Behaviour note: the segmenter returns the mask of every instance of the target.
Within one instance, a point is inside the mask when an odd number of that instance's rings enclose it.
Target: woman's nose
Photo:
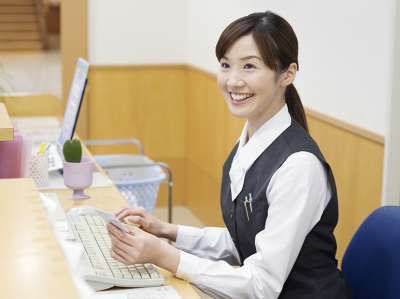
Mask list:
[[[245,83],[240,77],[236,76],[232,76],[228,78],[227,83],[227,87],[242,87],[246,84]]]

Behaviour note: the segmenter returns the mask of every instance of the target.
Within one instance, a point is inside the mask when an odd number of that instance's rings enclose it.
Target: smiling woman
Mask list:
[[[245,16],[231,23],[222,34],[217,44],[216,52],[220,67],[218,82],[227,105],[232,114],[247,120],[240,137],[224,164],[220,200],[225,227],[201,229],[165,223],[141,209],[131,208],[123,210],[117,215],[121,218],[130,217],[143,229],[131,232],[129,236],[120,236],[109,226],[115,257],[123,263],[152,262],[199,286],[214,297],[233,298],[259,298],[304,299],[308,298],[345,299],[349,298],[347,287],[337,266],[336,256],[336,242],[333,232],[338,220],[338,202],[335,182],[331,169],[314,141],[309,134],[302,104],[293,84],[298,68],[297,54],[298,50],[297,39],[291,27],[282,17],[268,11]],[[176,248],[166,243],[159,243],[160,236],[176,242]]]
[[[285,105],[285,91],[288,85],[292,84],[297,70],[297,64],[292,62],[285,71],[278,74],[264,63],[255,40],[251,34],[247,34],[237,40],[220,60],[221,67],[218,76],[218,82],[223,93],[228,106],[232,114],[239,117],[244,117],[248,119],[248,123],[249,137],[264,123],[279,111]]]
[[[221,65],[221,70],[218,77],[218,81],[226,99],[229,92],[235,98],[234,90],[241,87],[232,85],[233,84],[245,85],[242,83],[247,83],[249,88],[253,86],[262,93],[269,92],[264,104],[268,109],[261,109],[266,115],[259,115],[257,121],[248,120],[256,125],[251,130],[255,130],[281,108],[286,101],[290,113],[301,126],[308,131],[305,113],[301,101],[293,84],[298,67],[298,42],[292,27],[282,18],[275,18],[273,13],[267,12],[261,22],[258,13],[237,20],[228,26],[222,34],[216,46],[216,55]],[[236,67],[236,77],[227,77],[232,67]],[[234,57],[236,61],[229,61],[229,55]],[[233,100],[231,105],[239,104]],[[238,57],[239,53],[243,57]],[[239,95],[238,99],[243,99]]]

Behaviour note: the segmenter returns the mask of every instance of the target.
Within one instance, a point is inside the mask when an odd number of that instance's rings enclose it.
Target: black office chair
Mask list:
[[[342,265],[342,270],[348,284],[352,291],[353,299],[400,299],[400,207],[396,206],[385,206],[377,209],[364,221],[353,237],[344,255]]]

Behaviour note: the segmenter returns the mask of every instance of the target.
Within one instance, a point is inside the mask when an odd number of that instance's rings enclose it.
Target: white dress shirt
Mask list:
[[[244,260],[243,266],[239,267],[239,256],[227,228],[207,227],[203,229],[185,226],[178,226],[176,245],[180,250],[180,260],[176,275],[195,284],[208,293],[215,297],[230,298],[266,298],[273,299],[278,297],[287,278],[297,258],[306,236],[319,221],[330,198],[330,191],[325,171],[322,164],[315,155],[308,152],[298,152],[289,156],[279,169],[273,175],[266,190],[266,195],[269,206],[265,228],[256,235],[255,240],[256,253],[250,256]],[[253,136],[247,142],[247,123],[240,136],[238,149],[229,172],[231,184],[232,201],[241,192],[246,172],[254,162],[275,139],[291,125],[291,118],[286,104],[281,110],[254,132]]]

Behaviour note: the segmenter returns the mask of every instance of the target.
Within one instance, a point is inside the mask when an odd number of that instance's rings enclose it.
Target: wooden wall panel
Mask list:
[[[61,100],[57,97],[53,95],[49,94],[16,94],[12,95],[4,96],[0,102],[4,102],[11,117],[12,116],[26,117],[31,116],[51,116],[55,115],[60,116],[63,114],[63,106]]]
[[[185,142],[186,174],[187,179],[186,184],[186,196],[188,206],[199,216],[202,221],[208,225],[223,225],[222,219],[219,208],[219,195],[220,183],[222,175],[222,167],[225,160],[240,134],[243,121],[232,117],[229,112],[217,85],[215,76],[204,72],[194,68],[188,68],[188,77],[187,100],[185,110]]]
[[[60,39],[61,56],[62,64],[62,81],[63,105],[65,106],[69,92],[70,86],[78,57],[88,59],[88,0],[61,0],[60,10],[60,24],[61,28]],[[87,139],[88,129],[88,125],[87,121],[88,117],[87,97],[86,97],[81,108],[77,129],[79,136],[83,139]]]
[[[142,67],[138,66],[114,67],[106,67],[92,66],[89,75],[90,88],[89,99],[90,114],[88,120],[89,128],[88,135],[89,139],[108,138],[127,138],[136,137],[143,143],[146,155],[155,160],[164,161],[172,167],[175,181],[174,194],[176,202],[182,203],[184,196],[184,174],[183,170],[184,148],[184,105],[186,93],[186,84],[185,67],[179,66],[154,66]],[[113,152],[131,152],[134,148],[127,146],[121,146],[114,148],[91,148],[95,154],[102,151]],[[164,190],[160,198],[166,198]],[[161,201],[162,205],[166,201]]]
[[[376,208],[380,206],[381,200],[383,165],[383,157],[384,151],[383,144],[358,135],[333,125],[315,117],[308,116],[309,125],[311,134],[319,144],[322,152],[332,168],[336,181],[338,191],[339,205],[339,222],[335,233],[338,241],[338,257],[342,257],[345,249],[351,238],[363,220]]]

